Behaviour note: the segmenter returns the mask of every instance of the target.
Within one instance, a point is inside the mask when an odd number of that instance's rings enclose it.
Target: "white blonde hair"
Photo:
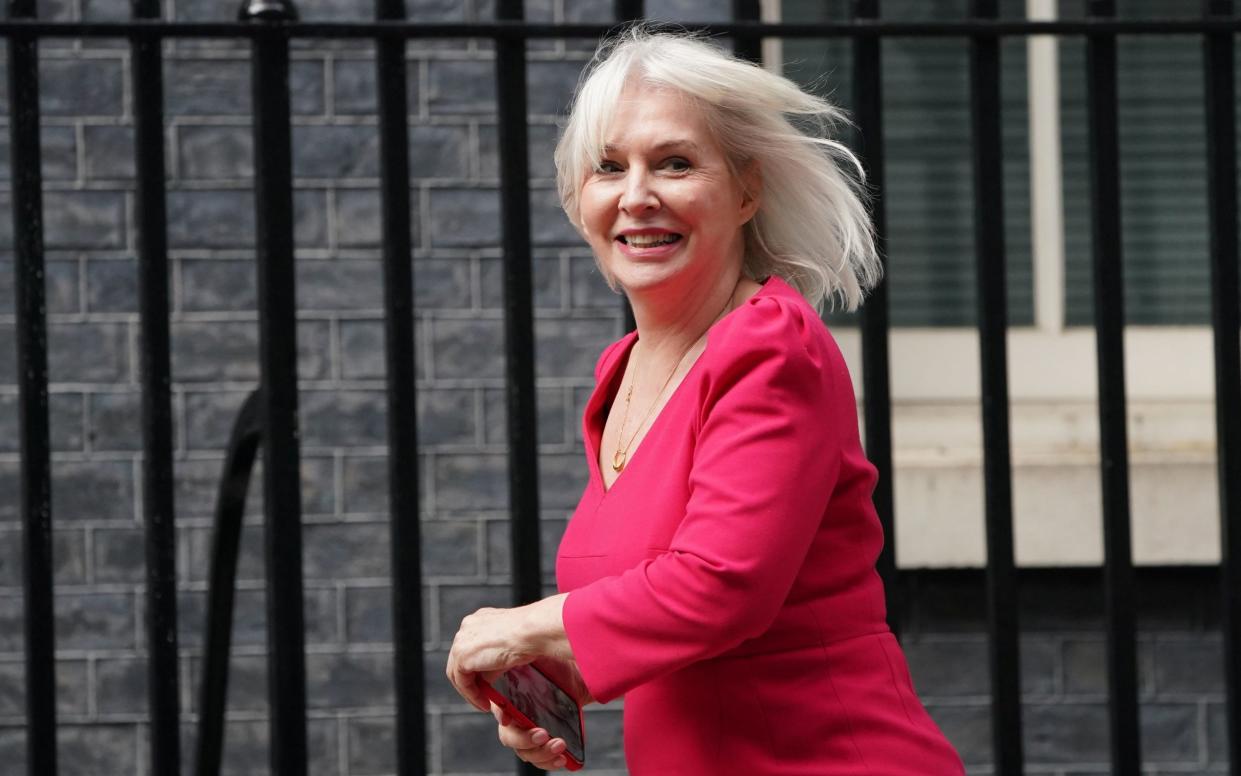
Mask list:
[[[745,226],[744,274],[757,280],[774,273],[787,281],[820,311],[826,306],[853,311],[883,274],[870,218],[864,202],[864,171],[856,156],[828,132],[847,122],[843,112],[820,97],[806,93],[790,80],[729,54],[702,37],[682,32],[660,32],[638,23],[603,40],[579,83],[567,124],[555,151],[559,195],[566,214],[580,232],[580,193],[589,172],[598,166],[619,97],[630,79],[683,94],[702,110],[708,127],[727,156],[734,176],[755,162],[762,182],[759,211]]]

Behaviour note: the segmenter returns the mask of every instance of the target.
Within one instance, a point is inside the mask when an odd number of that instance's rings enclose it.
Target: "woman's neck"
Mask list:
[[[680,295],[671,299],[661,298],[655,294],[632,294],[630,298],[644,361],[658,363],[670,363],[680,358],[699,341],[713,323],[726,315],[754,291],[747,286],[758,286],[738,271],[734,273],[721,274],[711,283],[709,288],[697,293]]]

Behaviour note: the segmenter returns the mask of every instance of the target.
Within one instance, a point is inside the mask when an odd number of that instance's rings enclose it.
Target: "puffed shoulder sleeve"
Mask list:
[[[686,512],[667,551],[619,575],[604,578],[569,593],[564,609],[565,630],[584,679],[595,698],[606,702],[636,686],[700,660],[712,658],[767,630],[785,601],[821,521],[839,472],[840,442],[827,411],[836,379],[820,342],[827,337],[820,321],[788,300],[756,296],[718,343],[711,342],[696,436]]]

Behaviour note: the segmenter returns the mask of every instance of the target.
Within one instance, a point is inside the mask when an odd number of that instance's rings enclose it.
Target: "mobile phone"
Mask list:
[[[553,738],[562,738],[566,745],[564,755],[567,770],[574,771],[581,769],[585,762],[585,737],[581,707],[568,693],[543,672],[531,665],[523,665],[509,670],[489,683],[479,678],[479,684],[488,698],[502,708],[523,729],[542,728]]]

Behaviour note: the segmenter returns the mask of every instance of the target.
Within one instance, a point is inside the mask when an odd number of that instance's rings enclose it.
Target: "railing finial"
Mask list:
[[[238,15],[240,21],[262,20],[267,21],[297,21],[299,17],[297,10],[292,0],[242,0]]]

